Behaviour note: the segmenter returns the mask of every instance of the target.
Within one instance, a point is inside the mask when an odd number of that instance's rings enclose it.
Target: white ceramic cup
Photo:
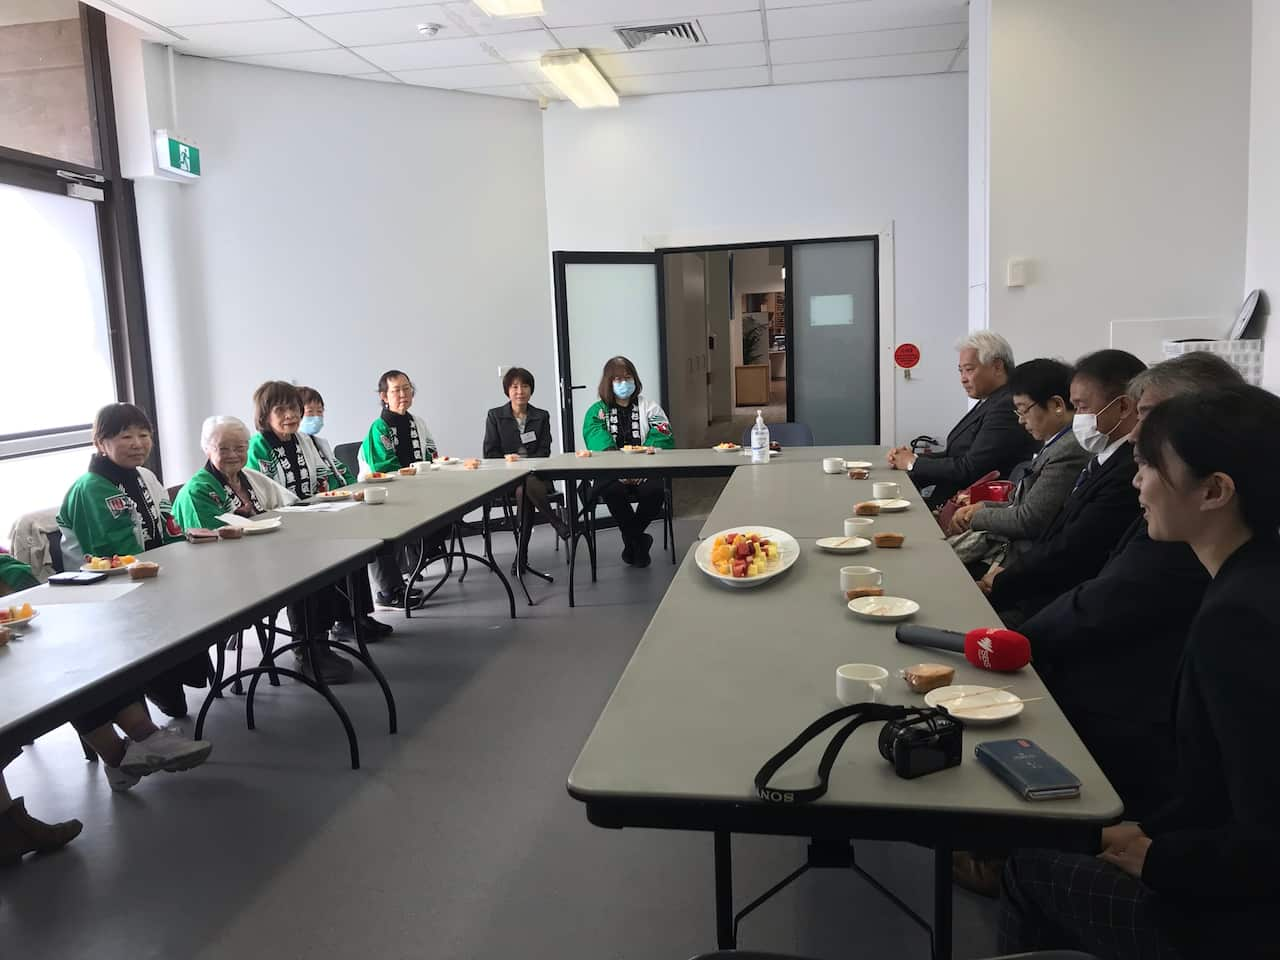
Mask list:
[[[874,519],[870,517],[853,517],[844,519],[843,524],[844,536],[849,537],[862,536],[874,522]]]
[[[430,469],[431,465],[430,461],[418,461],[411,464],[418,470],[420,475],[421,474],[425,473]]]
[[[884,687],[889,675],[887,670],[879,666],[870,664],[845,664],[836,669],[836,697],[844,705],[868,702],[879,703],[883,694]]]
[[[895,499],[899,497],[899,486],[896,482],[886,481],[873,482],[872,490],[874,499]]]
[[[370,504],[380,504],[387,501],[389,493],[388,488],[384,487],[370,487],[365,489],[364,493],[365,503]]]
[[[845,461],[841,458],[830,457],[822,459],[822,466],[824,473],[831,474],[837,474],[842,473],[845,469]]]
[[[883,584],[883,574],[879,569],[869,566],[845,566],[840,568],[840,586],[842,594],[850,590],[861,587],[877,587]]]

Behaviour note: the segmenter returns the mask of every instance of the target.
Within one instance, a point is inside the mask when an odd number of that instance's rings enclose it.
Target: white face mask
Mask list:
[[[1097,427],[1097,419],[1100,414],[1121,398],[1117,397],[1096,414],[1086,414],[1076,413],[1073,418],[1072,429],[1075,437],[1082,448],[1087,452],[1093,455],[1097,455],[1104,451],[1111,441],[1109,434],[1099,431]]]

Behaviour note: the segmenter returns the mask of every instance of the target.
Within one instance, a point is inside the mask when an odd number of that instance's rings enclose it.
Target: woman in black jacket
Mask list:
[[[483,446],[483,457],[493,459],[514,455],[521,457],[548,457],[551,453],[551,420],[548,411],[532,406],[529,402],[534,390],[534,376],[528,369],[513,366],[503,377],[503,388],[509,402],[488,411]],[[562,539],[568,537],[568,529],[550,507],[546,482],[531,474],[516,491],[518,504],[526,496],[535,509],[545,517]],[[521,538],[520,553],[524,555],[532,529],[532,522],[526,522]]]
[[[1280,906],[1280,768],[1274,741],[1274,704],[1280,700],[1280,677],[1270,664],[1280,643],[1280,610],[1273,595],[1280,580],[1280,495],[1274,483],[1280,472],[1280,398],[1259,388],[1241,385],[1172,399],[1156,407],[1142,423],[1137,443],[1138,470],[1135,482],[1153,541],[1187,542],[1212,579],[1189,631],[1177,684],[1174,713],[1178,787],[1163,807],[1140,823],[1126,822],[1102,831],[1102,851],[1096,859],[1046,851],[1020,851],[1006,867],[1001,934],[1003,949],[1077,948],[1104,957],[1274,957],[1280,954],[1280,935],[1273,920]]]

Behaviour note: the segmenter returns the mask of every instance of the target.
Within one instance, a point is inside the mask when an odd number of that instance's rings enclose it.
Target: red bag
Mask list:
[[[984,492],[995,481],[1006,484],[1012,490],[1012,485],[1005,481],[998,481],[999,471],[991,471],[980,479],[963,493],[954,495],[937,511],[936,518],[944,534],[948,532],[953,515],[961,506],[966,505],[959,499],[963,496],[969,497],[968,502],[976,502],[973,498],[974,490]],[[1002,498],[985,495],[979,496],[977,500],[1007,499],[1008,493]]]

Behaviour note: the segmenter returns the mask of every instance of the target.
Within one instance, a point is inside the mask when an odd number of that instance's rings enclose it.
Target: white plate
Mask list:
[[[818,548],[828,552],[844,554],[861,552],[867,550],[873,542],[865,538],[855,536],[853,537],[827,537],[816,540],[815,544]]]
[[[700,569],[709,576],[728,587],[739,588],[748,588],[761,585],[791,567],[800,556],[800,547],[795,538],[780,529],[759,525],[745,524],[716,532],[703,539],[696,549],[695,560]],[[711,552],[715,538],[732,532],[741,533],[756,533],[762,538],[779,544],[779,562],[762,574],[754,577],[738,578],[720,573],[711,562]]]
[[[741,445],[736,444],[728,448],[717,446],[713,446],[711,449],[717,452],[728,453],[734,453],[738,452],[742,449]]]
[[[358,478],[359,482],[363,483],[380,484],[393,481],[399,479],[398,473],[387,473],[379,477],[373,477],[369,475],[363,475]]]
[[[90,566],[86,563],[80,567],[80,572],[93,573],[101,573],[109,576],[112,575],[127,573],[128,569],[127,565],[106,569],[96,569]]]
[[[741,454],[744,456],[751,457],[751,450],[748,446],[741,449]],[[777,451],[769,450],[769,457],[776,457],[781,455],[781,451]]]
[[[910,501],[903,499],[876,499],[868,502],[878,504],[882,513],[892,513],[906,511],[910,506]]]
[[[354,492],[346,488],[340,488],[336,490],[322,492],[314,495],[310,500],[324,503],[329,502],[340,502],[348,500],[352,497]]]
[[[621,452],[625,454],[638,455],[647,455],[652,448],[646,447],[640,447],[636,449],[621,449]]]
[[[981,685],[957,684],[933,689],[925,694],[924,700],[930,707],[941,707],[966,724],[975,725],[990,725],[1000,723],[1017,716],[1023,711],[1024,705],[1015,693]]]
[[[890,622],[906,620],[919,611],[919,604],[907,598],[881,596],[883,597],[860,597],[847,602],[848,609],[857,615],[866,619]]]
[[[282,519],[278,517],[261,521],[252,521],[241,526],[246,535],[254,535],[270,533],[280,529],[282,525]]]
[[[442,466],[450,466],[463,463],[463,458],[448,457],[446,458],[441,458],[433,462],[433,465],[438,464]]]
[[[7,627],[21,627],[29,624],[40,615],[38,610],[33,609],[32,615],[30,617],[18,619],[11,619],[0,623],[0,626]]]
[[[864,469],[868,470],[873,469],[873,464],[868,461],[858,461],[846,460],[845,465],[846,469]]]

